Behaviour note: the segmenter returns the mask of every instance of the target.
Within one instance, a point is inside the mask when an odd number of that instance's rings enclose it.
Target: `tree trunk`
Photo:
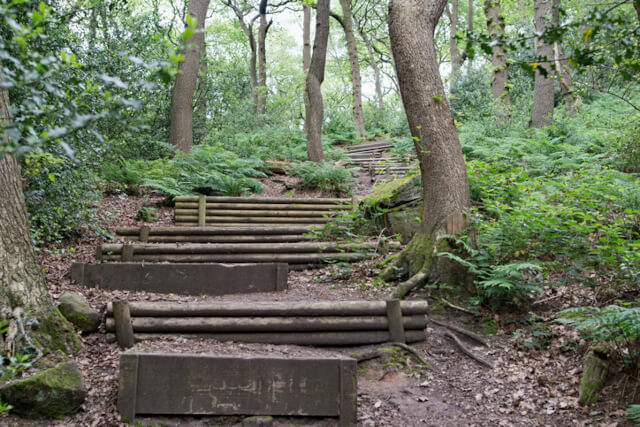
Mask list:
[[[187,13],[197,20],[194,34],[186,40],[182,53],[185,58],[178,66],[179,72],[176,78],[171,98],[171,106],[170,143],[182,151],[187,153],[191,150],[193,143],[192,121],[193,117],[193,99],[197,81],[202,48],[204,44],[204,26],[209,0],[190,0]]]
[[[10,327],[18,327],[22,321],[21,312],[28,311],[30,316],[38,320],[39,326],[33,335],[42,350],[57,351],[71,353],[79,350],[79,342],[72,327],[62,316],[55,306],[49,294],[42,268],[36,256],[30,236],[25,202],[22,187],[19,163],[12,154],[0,152],[0,227],[0,320],[9,321]],[[9,99],[7,90],[3,88],[0,92],[0,116],[3,140],[7,138],[4,128],[11,119],[9,111]],[[15,351],[22,352],[22,349],[15,347],[16,343],[4,342]],[[0,353],[5,353],[4,348]]]
[[[306,88],[308,103],[306,106],[307,136],[307,147],[308,157],[310,161],[319,162],[324,162],[321,137],[324,110],[321,86],[324,79],[326,56],[329,32],[329,20],[330,0],[318,0],[316,14],[316,31],[312,57],[309,71],[306,81]]]
[[[266,18],[267,0],[261,0],[259,12],[259,17],[258,46],[258,71],[257,94],[257,104],[256,111],[258,115],[262,115],[266,114],[266,93],[267,89],[266,84],[266,36],[268,31],[269,25]]]
[[[492,40],[492,58],[491,62],[492,68],[491,88],[493,99],[499,102],[500,104],[508,109],[511,105],[509,90],[507,85],[508,79],[508,70],[507,53],[500,41],[500,37],[504,35],[505,31],[505,27],[504,18],[501,14],[501,9],[500,0],[485,0],[484,7],[487,23],[487,28]]]
[[[449,34],[449,45],[452,71],[452,75],[457,74],[462,64],[462,59],[458,52],[457,40],[456,40],[458,13],[459,10],[458,5],[458,0],[451,0],[451,7],[450,12],[447,8],[447,14],[449,18],[450,23]]]
[[[303,5],[303,71],[306,79],[307,74],[309,70],[311,62],[311,44],[310,40],[311,12],[311,6],[305,2]],[[308,96],[306,89],[305,88],[304,95],[304,104],[306,108],[309,103]],[[304,133],[307,134],[307,127],[308,123],[305,119],[304,126]]]
[[[361,76],[356,41],[353,29],[353,21],[350,0],[340,0],[341,7],[343,12],[343,17],[342,24],[344,30],[347,43],[347,49],[349,61],[351,68],[352,92],[352,111],[355,130],[357,138],[366,138],[366,131],[363,117],[362,104]]]
[[[379,67],[375,59],[373,48],[369,39],[365,31],[360,27],[359,31],[367,50],[370,64],[374,72],[375,88],[378,107],[380,113],[382,113],[384,109],[382,87],[382,83],[381,72]]]
[[[551,78],[553,72],[549,62],[554,59],[553,47],[540,38],[535,37],[536,56],[540,62],[535,72],[534,93],[534,97],[530,123],[530,127],[540,128],[550,125],[552,121],[554,108],[554,84]],[[534,0],[535,33],[540,33],[544,32],[548,26],[547,24],[551,15],[551,0]],[[546,77],[540,72],[540,67],[548,72]]]
[[[207,103],[208,85],[208,64],[206,46],[205,42],[201,51],[200,66],[198,75],[194,113],[197,124],[201,126],[193,131],[195,142],[202,140],[206,134]]]
[[[444,245],[438,239],[441,234],[457,234],[466,227],[465,210],[470,207],[470,194],[464,159],[456,130],[440,77],[434,42],[434,30],[446,4],[446,0],[391,0],[389,8],[389,34],[404,106],[420,163],[424,202],[420,230],[392,265],[381,275],[385,279],[391,278],[398,269],[406,271],[412,276],[397,288],[394,296],[401,297],[414,287],[436,278],[446,283],[461,285],[454,277],[461,271],[458,267],[439,259],[435,255]]]
[[[567,61],[563,58],[564,54],[561,42],[556,41],[553,46],[554,62],[564,104],[568,111],[574,116],[577,112],[578,106],[581,102],[579,95],[575,93],[570,73],[568,72]],[[554,0],[552,5],[553,9],[553,22],[554,26],[560,26],[560,15],[559,11],[560,7],[560,0]]]

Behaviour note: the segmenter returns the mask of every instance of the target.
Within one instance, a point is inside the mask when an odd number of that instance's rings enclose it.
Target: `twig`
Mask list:
[[[470,331],[458,326],[445,323],[432,319],[427,316],[427,320],[439,326],[446,328],[463,335],[477,342],[486,347],[489,347],[487,341],[482,337]]]
[[[460,311],[474,316],[478,316],[479,314],[456,305],[449,302],[443,298],[441,298],[441,301],[449,307]]]
[[[533,302],[531,305],[537,305],[542,304],[549,301],[553,300],[561,296],[559,293],[558,295],[557,295],[539,300]]]
[[[427,366],[431,366],[422,356],[418,350],[406,344],[398,342],[391,342],[390,345],[400,348],[406,351],[416,358],[421,364]],[[388,353],[378,350],[374,350],[363,353],[355,353],[350,356],[358,361],[356,362],[361,362],[378,358],[387,355]]]
[[[474,354],[464,346],[462,342],[453,334],[447,331],[444,335],[454,341],[458,348],[466,355],[480,364],[490,369],[494,368],[490,362],[486,361],[479,357]]]
[[[378,237],[377,239],[376,246],[374,252],[374,254],[377,254],[378,252],[379,246],[380,248],[380,244],[382,237],[383,234],[386,230],[386,228],[383,228],[380,232]]]

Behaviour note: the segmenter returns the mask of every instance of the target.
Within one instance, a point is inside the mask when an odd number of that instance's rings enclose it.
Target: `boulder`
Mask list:
[[[379,230],[386,229],[389,234],[400,235],[405,243],[409,241],[415,232],[419,230],[422,213],[422,190],[421,179],[419,175],[412,175],[386,182],[373,188],[372,192],[362,201],[366,218],[371,219]]]
[[[98,330],[101,320],[99,313],[91,308],[82,295],[74,292],[65,292],[59,299],[59,310],[66,319],[77,327],[81,332],[88,333],[95,332]]]
[[[76,412],[85,400],[86,394],[81,374],[75,362],[65,362],[53,368],[41,371],[29,378],[13,382],[0,388],[0,400],[13,406],[12,413],[30,418],[60,418]]]

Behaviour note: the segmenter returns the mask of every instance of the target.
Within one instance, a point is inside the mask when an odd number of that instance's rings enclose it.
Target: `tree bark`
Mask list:
[[[368,55],[370,64],[374,72],[374,76],[376,96],[379,112],[382,113],[384,109],[381,72],[375,58],[373,48],[370,40],[368,36],[364,30],[360,27],[359,31],[364,43],[367,50]]]
[[[193,115],[193,99],[197,81],[201,55],[201,50],[204,44],[204,26],[209,0],[190,0],[187,13],[197,20],[194,34],[186,40],[182,52],[185,58],[178,66],[179,72],[176,79],[172,93],[170,109],[171,113],[170,136],[170,143],[182,151],[187,153],[191,150],[193,143],[193,131],[192,127]]]
[[[308,102],[306,106],[307,136],[307,147],[308,157],[310,161],[319,162],[324,162],[322,147],[321,135],[324,111],[321,87],[324,77],[326,57],[326,53],[329,33],[329,22],[330,0],[318,0],[316,12],[316,30],[312,57],[309,72],[307,76],[305,88]]]
[[[266,114],[266,94],[267,90],[266,81],[266,37],[270,25],[267,21],[266,14],[267,4],[267,0],[261,0],[259,11],[258,51],[258,70],[257,93],[257,102],[256,111],[258,115],[262,115]]]
[[[434,42],[434,32],[447,0],[391,0],[389,8],[389,34],[404,106],[420,164],[424,203],[420,230],[390,268],[385,271],[383,278],[388,279],[389,272],[399,268],[407,271],[414,277],[406,281],[410,286],[400,285],[394,297],[401,297],[414,286],[418,286],[430,278],[436,277],[448,283],[459,269],[449,266],[435,255],[442,246],[438,239],[441,234],[457,234],[466,227],[465,210],[470,207],[470,194],[464,159],[456,130],[440,76]]]
[[[305,77],[305,82],[311,63],[311,43],[310,39],[311,29],[311,6],[305,2],[303,5],[303,70]],[[309,103],[308,94],[305,87],[304,96],[304,104],[306,109]],[[307,120],[305,118],[303,130],[306,135],[308,132],[307,128],[308,124]]]
[[[491,62],[492,68],[491,88],[493,99],[497,101],[508,109],[511,105],[509,90],[507,85],[508,79],[508,70],[507,53],[501,43],[500,38],[505,34],[505,27],[504,18],[501,13],[501,9],[500,0],[485,0],[484,5],[484,9],[487,22],[487,28],[492,40],[492,58]]]
[[[62,316],[53,303],[48,291],[42,268],[35,253],[30,236],[25,201],[22,189],[20,166],[16,158],[12,154],[0,152],[0,227],[0,319],[11,323],[20,322],[24,319],[15,319],[16,309],[25,311],[38,320],[39,326],[33,335],[39,345],[45,350],[71,353],[78,350],[79,342],[71,326]],[[0,92],[0,126],[2,126],[2,137],[6,140],[5,126],[11,121],[8,91],[3,88]],[[14,351],[23,351],[16,347]]]
[[[554,84],[551,78],[553,72],[549,62],[554,59],[553,46],[547,43],[541,38],[535,37],[536,56],[540,58],[537,60],[542,62],[538,64],[535,72],[534,93],[534,98],[529,127],[541,128],[550,125],[552,122],[554,107]],[[542,33],[547,29],[549,20],[551,16],[551,0],[534,0],[534,9],[535,29],[536,33]],[[541,68],[547,71],[546,78],[540,71]]]
[[[363,117],[362,102],[361,76],[356,41],[353,29],[353,20],[350,0],[340,0],[341,7],[343,12],[342,24],[345,34],[348,56],[351,69],[352,91],[352,112],[356,136],[359,138],[366,138],[366,131]]]
[[[580,99],[579,94],[575,93],[570,73],[569,73],[566,59],[563,59],[564,55],[562,44],[557,41],[553,44],[554,62],[559,83],[564,103],[568,111],[574,116],[577,112],[578,106],[580,103]],[[560,26],[560,12],[559,14],[561,0],[553,0],[553,20],[554,26]]]
[[[447,8],[447,14],[449,18],[450,23],[449,32],[449,46],[451,61],[452,71],[452,75],[456,75],[462,64],[462,59],[458,52],[457,41],[455,37],[457,32],[457,24],[459,8],[458,5],[458,0],[451,0],[451,5],[450,12]]]
[[[201,127],[193,131],[194,135],[194,139],[196,142],[203,139],[206,134],[207,101],[208,87],[208,64],[206,46],[206,42],[205,42],[201,51],[200,65],[198,75],[194,113],[197,123]]]

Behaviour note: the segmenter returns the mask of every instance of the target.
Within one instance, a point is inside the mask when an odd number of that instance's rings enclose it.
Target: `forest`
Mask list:
[[[0,0],[0,357],[0,423],[4,425],[312,425],[434,425],[640,425],[640,0],[338,0]]]

